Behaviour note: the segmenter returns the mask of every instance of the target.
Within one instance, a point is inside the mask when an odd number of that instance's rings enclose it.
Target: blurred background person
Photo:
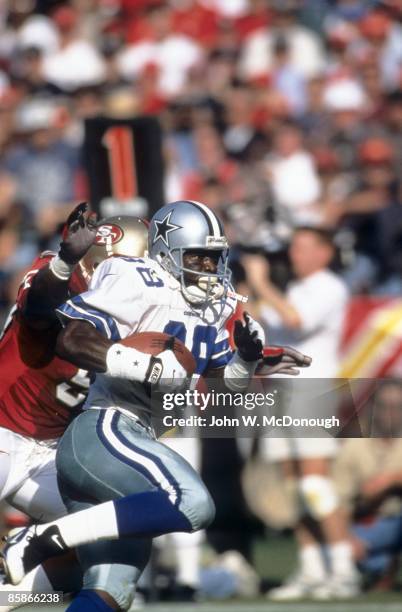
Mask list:
[[[1,164],[2,170],[14,179],[16,187],[16,199],[21,203],[33,226],[38,233],[43,246],[56,231],[77,197],[75,188],[79,165],[79,150],[65,141],[57,125],[57,107],[52,100],[40,98],[21,105],[16,116],[16,128],[21,138],[20,142],[9,148]]]
[[[267,157],[266,168],[268,179],[271,183],[274,196],[279,204],[288,210],[294,225],[301,225],[315,222],[320,216],[317,204],[321,191],[321,187],[313,156],[304,148],[302,133],[296,125],[284,124],[278,129],[274,139],[272,154]]]
[[[263,439],[263,451],[267,460],[280,463],[284,479],[293,482],[301,501],[300,517],[295,529],[299,550],[298,569],[285,584],[269,592],[268,596],[275,600],[292,600],[306,596],[318,599],[345,598],[356,596],[359,592],[359,580],[354,565],[345,517],[331,475],[331,464],[337,452],[337,442],[333,437],[313,438],[268,438]],[[334,248],[330,234],[325,230],[312,227],[299,227],[293,235],[289,250],[289,258],[294,278],[284,294],[269,281],[269,266],[265,258],[249,255],[243,258],[248,283],[257,299],[257,306],[260,318],[264,323],[271,342],[275,344],[288,344],[308,353],[314,360],[308,372],[300,374],[302,378],[316,379],[336,376],[339,362],[338,351],[348,294],[344,283],[329,267],[334,257]],[[302,390],[295,384],[292,401],[295,405],[292,414],[304,417]],[[324,398],[319,414],[328,416]],[[317,392],[325,397],[318,387]]]
[[[244,47],[241,65],[241,72],[247,80],[268,72],[272,69],[275,46],[280,35],[289,47],[292,65],[307,77],[315,76],[323,69],[323,52],[320,39],[314,32],[298,23],[297,15],[302,3],[297,0],[272,0],[266,4],[270,10],[271,18],[269,28],[258,30],[250,35]]]
[[[351,522],[351,538],[355,556],[368,588],[375,590],[385,590],[394,587],[402,548],[401,530],[402,504],[402,471],[400,467],[402,458],[402,388],[400,380],[389,378],[374,384],[371,400],[359,419],[366,432],[367,437],[363,439],[349,439],[344,441],[334,464],[333,473],[336,485]]]

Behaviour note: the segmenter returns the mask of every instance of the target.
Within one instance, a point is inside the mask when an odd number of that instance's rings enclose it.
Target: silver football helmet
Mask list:
[[[183,295],[188,302],[194,305],[202,305],[209,301],[213,301],[222,298],[227,292],[230,280],[231,273],[228,267],[228,243],[223,231],[222,225],[215,213],[202,203],[194,201],[177,201],[163,207],[151,218],[148,236],[148,248],[149,256],[157,262],[180,282]],[[220,255],[216,273],[197,272],[185,267],[183,257],[186,251],[194,249],[200,249],[208,251],[219,251]],[[192,284],[185,283],[185,274],[197,279],[196,283]]]

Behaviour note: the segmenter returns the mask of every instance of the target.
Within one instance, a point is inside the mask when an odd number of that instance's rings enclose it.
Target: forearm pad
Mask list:
[[[242,359],[236,350],[231,360],[226,366],[224,370],[224,377],[225,385],[231,390],[235,392],[241,392],[246,390],[255,371],[259,361],[255,361],[247,362]]]
[[[109,376],[138,381],[141,382],[157,382],[162,372],[162,366],[159,359],[130,347],[127,347],[118,343],[114,343],[108,350],[106,354],[106,363],[107,369],[105,374]]]

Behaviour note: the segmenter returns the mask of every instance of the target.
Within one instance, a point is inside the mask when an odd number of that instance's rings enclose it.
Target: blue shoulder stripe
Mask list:
[[[83,300],[81,296],[76,296],[58,308],[57,311],[64,316],[71,319],[79,319],[87,321],[93,325],[97,330],[108,338],[114,341],[117,341],[121,339],[116,323],[112,317],[104,312],[94,308],[89,305]]]

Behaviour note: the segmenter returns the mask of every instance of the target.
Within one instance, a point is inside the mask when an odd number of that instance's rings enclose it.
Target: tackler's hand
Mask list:
[[[246,311],[243,315],[244,319],[244,325],[240,319],[235,321],[234,328],[234,341],[240,357],[247,362],[259,361],[263,356],[262,350],[265,342],[265,334],[263,329],[260,324],[253,319]]]
[[[258,373],[266,375],[281,374],[296,376],[299,374],[299,369],[309,367],[312,361],[311,357],[303,354],[292,347],[286,346],[277,346],[276,345],[264,347],[262,352],[263,356]]]
[[[92,245],[95,239],[97,228],[97,217],[95,213],[88,213],[88,204],[84,202],[76,206],[67,219],[62,235],[62,241],[60,245],[59,257],[65,262],[70,265],[77,264]]]

